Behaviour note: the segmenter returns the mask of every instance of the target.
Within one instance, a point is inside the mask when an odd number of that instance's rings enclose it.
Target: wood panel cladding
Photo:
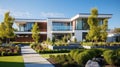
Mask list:
[[[38,23],[38,24],[40,31],[45,32],[47,31],[47,22],[42,22]]]

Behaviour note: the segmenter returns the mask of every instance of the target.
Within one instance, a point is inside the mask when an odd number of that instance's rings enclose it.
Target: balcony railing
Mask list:
[[[31,32],[31,30],[21,30],[23,31],[18,30],[17,32]],[[47,32],[47,29],[39,29],[41,33],[42,32]]]
[[[53,26],[53,29],[51,30],[56,31],[71,31],[72,30],[72,26]]]

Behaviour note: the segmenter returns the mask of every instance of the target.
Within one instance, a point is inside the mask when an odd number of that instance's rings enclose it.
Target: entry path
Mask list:
[[[37,51],[35,51],[31,48],[29,47],[31,46],[23,46],[21,47],[21,51],[24,61],[24,63],[25,67],[55,67],[53,65],[40,55],[35,52]]]

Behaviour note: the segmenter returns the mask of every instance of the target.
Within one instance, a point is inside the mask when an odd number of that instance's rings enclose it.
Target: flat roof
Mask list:
[[[88,13],[80,13],[71,18],[71,22],[72,21],[78,18],[87,18],[92,14]],[[102,13],[98,14],[98,18],[108,18],[108,19],[112,17],[112,14],[100,14]]]
[[[61,18],[63,17],[59,18],[55,17],[50,17],[46,19],[25,19],[19,18],[15,18],[15,23],[20,23],[33,22],[47,22],[47,20],[58,21],[72,21],[78,18],[88,18],[90,15],[90,13],[80,13],[71,18]],[[108,18],[108,19],[112,17],[112,14],[100,14],[102,13],[98,14],[98,18]]]

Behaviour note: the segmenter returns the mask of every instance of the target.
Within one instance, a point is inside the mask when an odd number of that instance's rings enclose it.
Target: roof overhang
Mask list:
[[[78,18],[87,18],[91,15],[90,14],[82,13],[81,14],[77,14],[77,15],[71,18],[71,22],[72,21]],[[112,17],[112,14],[98,14],[98,18],[108,18],[108,19]]]
[[[48,21],[57,22],[70,22],[72,20],[68,18],[48,18]]]
[[[41,23],[46,22],[48,22],[44,19],[15,19],[14,23],[15,22],[17,24],[26,24],[28,22],[40,22],[38,23],[43,22]]]

